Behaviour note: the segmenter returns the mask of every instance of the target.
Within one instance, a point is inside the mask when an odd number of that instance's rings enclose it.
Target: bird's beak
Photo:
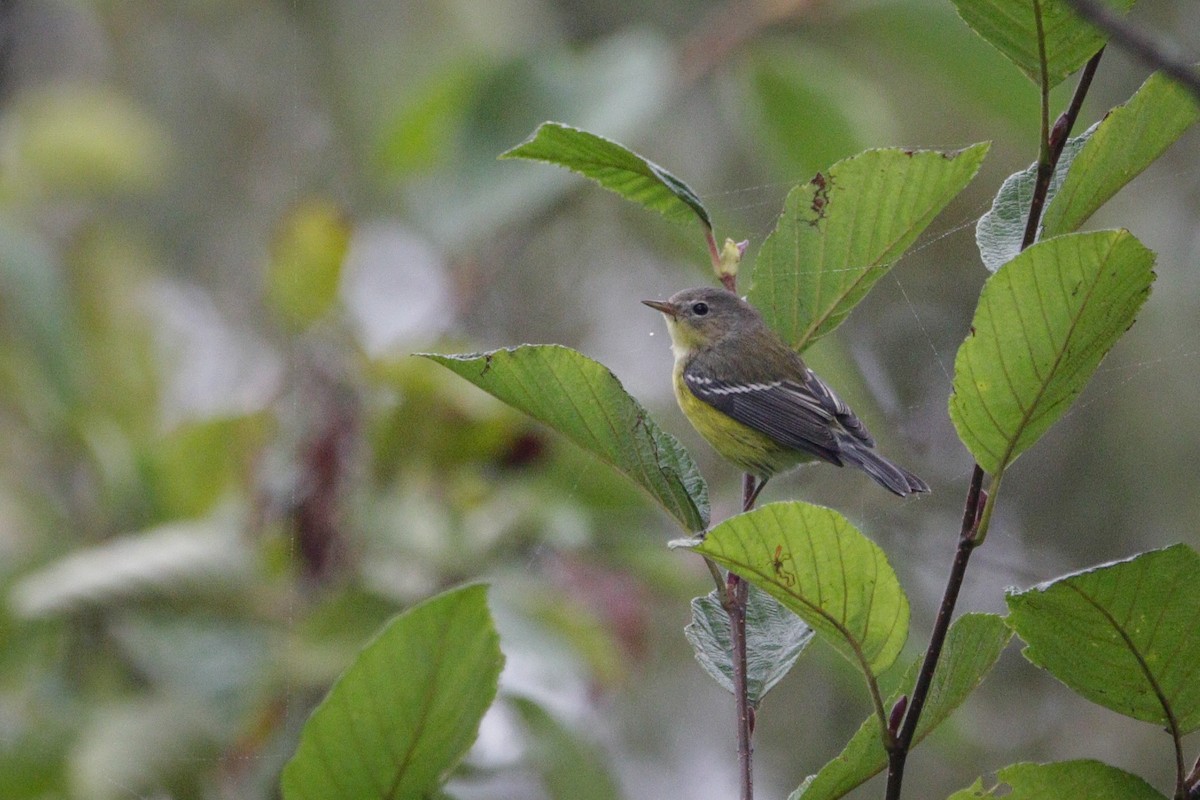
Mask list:
[[[669,302],[650,300],[642,300],[643,304],[661,312],[673,319],[678,319],[679,312],[675,305]]]

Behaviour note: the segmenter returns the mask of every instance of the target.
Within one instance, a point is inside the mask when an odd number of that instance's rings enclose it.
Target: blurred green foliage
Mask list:
[[[945,413],[953,358],[984,278],[969,233],[1002,178],[1034,158],[1037,96],[1027,79],[962,25],[947,3],[902,0],[877,4],[666,1],[647,5],[541,1],[77,3],[4,3],[0,95],[0,798],[271,798],[309,711],[379,624],[441,588],[484,577],[508,662],[497,706],[449,792],[457,798],[579,797],[562,760],[586,758],[592,796],[725,797],[733,783],[728,700],[693,663],[680,630],[708,577],[691,558],[665,551],[672,525],[630,486],[585,455],[411,351],[485,349],[527,341],[566,342],[603,361],[701,460],[719,521],[734,508],[735,482],[671,410],[664,333],[638,301],[702,281],[704,242],[554,169],[495,160],[544,119],[560,119],[627,143],[688,181],[732,235],[761,245],[788,190],[834,159],[865,147],[994,145],[984,172],[840,331],[811,350],[812,360],[937,489],[930,501],[898,507],[846,473],[818,468],[767,489],[835,505],[885,549],[913,603],[913,628],[927,629],[970,463]],[[1198,302],[1194,131],[1131,188],[1120,218],[1159,254],[1157,295],[1073,412],[1005,478],[1009,503],[963,603],[998,612],[1003,588],[1194,535],[1200,494],[1186,490],[1200,454],[1200,408],[1194,401]],[[994,676],[926,753],[921,784],[943,795],[996,763],[1095,754],[1148,776],[1170,758],[1141,727],[1087,726],[1088,707],[1033,670],[1002,659]],[[763,796],[783,795],[836,751],[865,715],[860,686],[828,650],[813,647],[761,715],[756,737]],[[1084,115],[1089,121],[1132,94],[1145,74],[1110,53]],[[1180,0],[1134,13],[1195,50],[1197,8]]]

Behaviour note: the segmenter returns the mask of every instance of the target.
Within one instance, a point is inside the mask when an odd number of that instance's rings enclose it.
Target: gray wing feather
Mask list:
[[[833,390],[810,369],[805,370],[805,387],[811,395],[819,400],[823,407],[835,417],[845,431],[852,437],[868,447],[875,447],[875,441],[863,423],[857,416],[836,394]]]
[[[685,369],[683,378],[695,396],[739,422],[770,437],[781,444],[806,452],[836,465],[850,464],[863,470],[879,483],[900,496],[916,492],[929,492],[929,486],[917,476],[873,451],[874,441],[861,421],[831,389],[810,370],[806,370],[803,382],[788,380],[777,380],[741,383],[728,383]]]
[[[812,393],[807,387],[798,383],[784,380],[756,383],[727,383],[685,371],[683,378],[695,396],[739,422],[768,436],[784,445],[804,451],[824,460],[840,465],[838,437],[836,431],[838,414],[828,406],[829,401]]]

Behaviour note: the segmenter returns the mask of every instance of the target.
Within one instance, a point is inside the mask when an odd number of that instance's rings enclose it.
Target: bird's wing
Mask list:
[[[836,394],[827,384],[810,369],[805,368],[803,386],[813,397],[817,398],[823,408],[835,417],[840,425],[851,437],[867,447],[875,447],[875,441],[864,424],[857,416]]]
[[[826,386],[813,376],[818,388],[816,392],[806,383],[788,380],[749,382],[725,382],[686,368],[683,374],[684,382],[696,397],[737,421],[768,436],[783,445],[804,451],[824,460],[841,465],[837,429],[840,421],[839,406],[856,423],[856,418]]]

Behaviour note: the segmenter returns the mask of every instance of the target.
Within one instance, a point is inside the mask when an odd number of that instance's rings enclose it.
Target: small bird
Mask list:
[[[760,480],[751,497],[756,496],[771,476],[816,458],[839,466],[852,464],[898,496],[931,491],[927,482],[875,452],[873,438],[854,412],[767,325],[757,309],[733,293],[719,288],[695,288],[678,292],[666,301],[641,301],[665,315],[675,357],[673,379],[676,398],[687,419],[721,455]]]

